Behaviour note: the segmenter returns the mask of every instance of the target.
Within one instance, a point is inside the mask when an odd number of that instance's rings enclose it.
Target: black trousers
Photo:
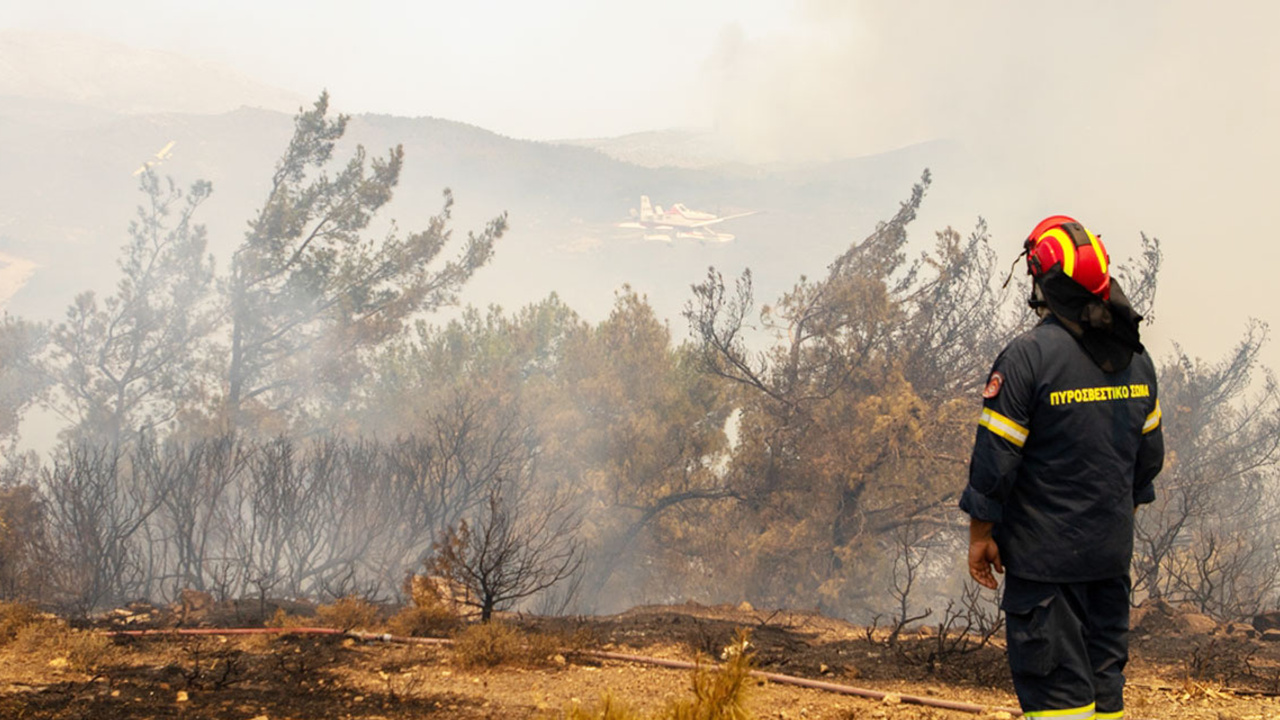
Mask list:
[[[1026,718],[1051,717],[1060,720],[1122,719],[1123,715],[1124,670],[1128,657],[1129,604],[1130,580],[1127,576],[1081,583],[1044,583],[1008,575],[1001,607],[1006,612],[1008,656],[1016,692]]]

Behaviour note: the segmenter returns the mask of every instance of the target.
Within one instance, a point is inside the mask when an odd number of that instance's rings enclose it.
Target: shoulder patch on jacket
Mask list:
[[[985,399],[991,399],[996,397],[1000,391],[1004,380],[1003,376],[999,371],[995,371],[991,375],[981,396]]]

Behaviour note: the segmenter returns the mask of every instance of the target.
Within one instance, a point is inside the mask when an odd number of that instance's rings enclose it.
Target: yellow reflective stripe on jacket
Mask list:
[[[1142,429],[1143,434],[1149,433],[1158,427],[1161,421],[1162,415],[1158,399],[1157,399],[1155,407],[1151,413],[1147,416]]]
[[[989,408],[984,408],[978,425],[986,428],[997,435],[1008,440],[1018,447],[1023,447],[1028,435],[1028,429]]]
[[[1095,717],[1099,720],[1122,720],[1124,716],[1124,710],[1107,713],[1097,713]]]
[[[1024,711],[1024,717],[1029,718],[1052,718],[1055,720],[1095,720],[1095,704],[1091,702],[1088,706],[1059,710]]]

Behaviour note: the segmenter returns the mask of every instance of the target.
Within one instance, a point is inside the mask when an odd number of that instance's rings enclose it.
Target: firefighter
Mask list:
[[[982,394],[984,400],[970,465],[969,481],[958,504],[970,517],[969,573],[978,583],[993,590],[998,586],[992,572],[1007,573],[1001,605],[1006,614],[1009,665],[1024,716],[1072,720],[1123,718],[1124,669],[1128,658],[1130,571],[1136,506],[1154,501],[1153,481],[1163,465],[1163,439],[1154,365],[1140,342],[1138,316],[1109,272],[1109,258],[1099,238],[1069,216],[1052,216],[1039,223],[1026,240],[1023,253],[1032,282],[1030,303],[1040,317],[1038,325],[1011,341],[996,359]]]

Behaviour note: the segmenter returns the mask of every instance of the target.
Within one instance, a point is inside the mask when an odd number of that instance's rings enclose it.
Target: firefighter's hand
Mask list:
[[[968,567],[972,578],[981,585],[993,590],[998,587],[998,583],[992,574],[992,570],[1002,574],[1004,570],[1001,561],[998,547],[993,537],[994,523],[970,518],[970,539],[968,561]]]
[[[1003,573],[1004,569],[1002,565],[998,547],[993,538],[988,538],[971,541],[969,548],[968,566],[971,577],[981,585],[993,590],[998,587],[998,583],[992,573],[993,568],[996,573]]]

